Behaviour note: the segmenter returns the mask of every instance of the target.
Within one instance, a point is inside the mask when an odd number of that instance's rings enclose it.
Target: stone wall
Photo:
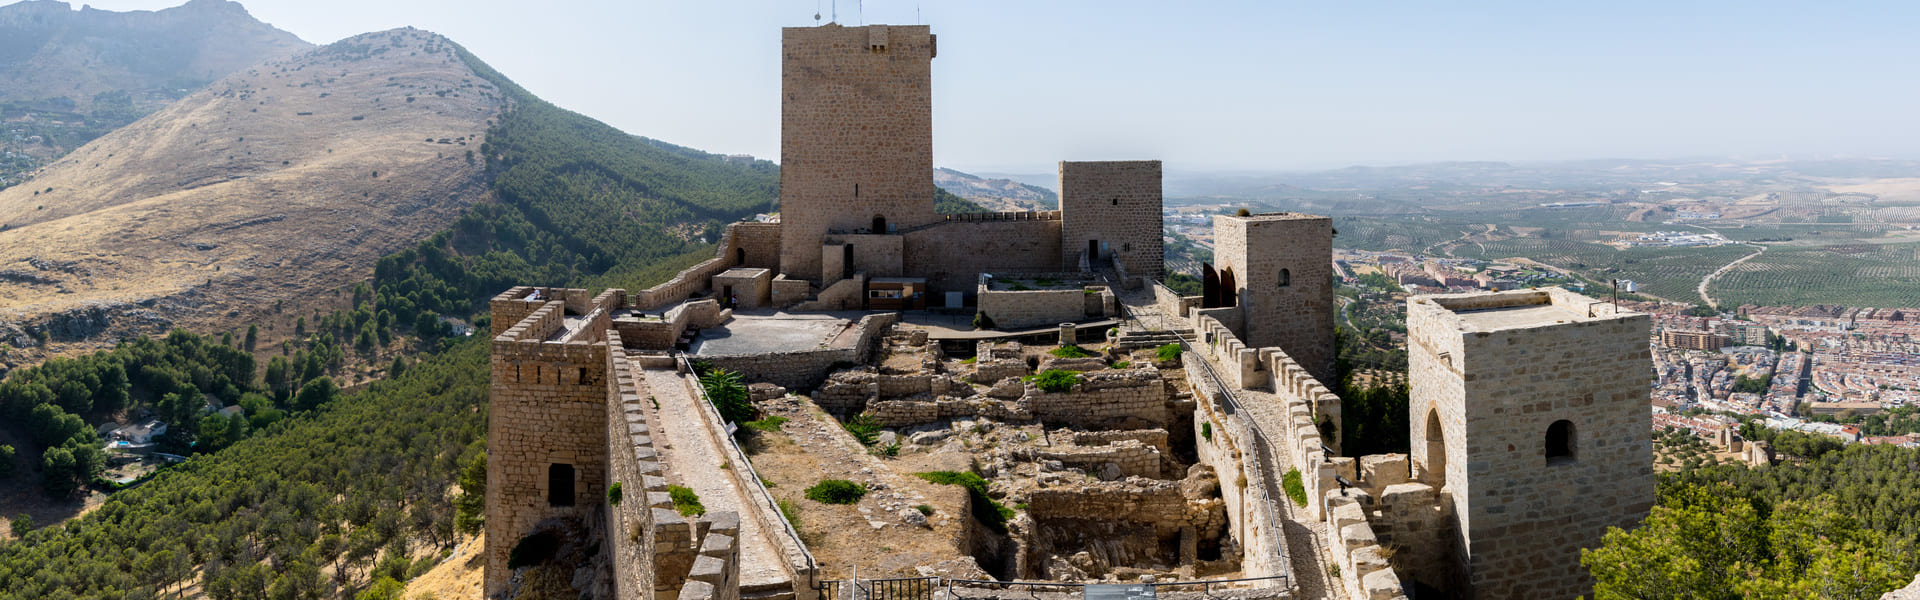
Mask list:
[[[1059,183],[1062,223],[1060,263],[1066,268],[1077,267],[1080,257],[1089,251],[1089,241],[1103,245],[1106,252],[1134,275],[1158,280],[1163,274],[1161,161],[1059,162]]]
[[[742,266],[773,269],[777,272],[779,267],[781,230],[781,223],[738,222],[727,225],[726,239],[727,243],[723,248],[731,247],[733,252],[734,266]]]
[[[664,468],[653,445],[645,411],[646,394],[635,378],[629,362],[623,352],[609,352],[608,397],[619,401],[607,403],[608,434],[606,438],[610,484],[618,483],[622,490],[621,503],[606,505],[609,542],[616,598],[650,600],[655,597],[655,547],[657,540],[655,508],[649,500],[652,493],[666,494]],[[669,503],[667,513],[677,518]]]
[[[1185,318],[1193,307],[1201,306],[1202,296],[1181,296],[1168,287],[1156,281],[1149,286],[1154,295],[1156,308],[1165,316],[1179,318]]]
[[[880,26],[850,27],[833,25],[783,29],[781,184],[781,272],[797,279],[822,280],[821,249],[825,233],[870,228],[877,216],[901,231],[940,220],[935,213],[931,133],[931,61],[935,53],[935,39],[927,26]]]
[[[933,292],[959,291],[973,296],[979,275],[983,273],[1020,273],[1059,271],[1062,267],[1059,261],[1062,222],[1056,218],[1035,220],[952,220],[907,232],[905,236],[905,270],[912,276],[926,278]]]
[[[864,294],[866,279],[865,275],[857,274],[852,278],[842,279],[829,285],[818,293],[815,299],[794,305],[793,310],[800,311],[817,311],[858,310],[864,307]]]
[[[823,263],[829,266],[834,257],[825,256],[838,252],[844,255],[845,251],[837,246],[851,245],[853,260],[850,272],[863,272],[869,277],[897,277],[905,275],[904,264],[904,249],[905,237],[897,234],[853,234],[831,233],[824,238]],[[833,272],[823,276],[823,280],[835,279]]]
[[[1058,461],[1069,467],[1077,468],[1105,479],[1134,476],[1158,479],[1162,477],[1163,455],[1159,449],[1136,440],[1121,440],[1112,443],[1093,446],[1059,446],[1016,451],[1012,456],[1016,459],[1029,462]],[[1107,465],[1113,465],[1112,471],[1107,471]]]
[[[1014,291],[990,291],[983,278],[983,283],[977,287],[978,311],[991,318],[995,329],[1012,330],[1056,325],[1060,323],[1082,321],[1088,318],[1086,297],[1088,293],[1082,289]]]
[[[1249,347],[1279,347],[1319,379],[1326,380],[1333,376],[1333,320],[1337,306],[1333,303],[1331,255],[1332,231],[1331,218],[1295,213],[1276,213],[1247,216],[1215,216],[1215,265],[1224,280],[1231,272],[1239,305],[1244,314],[1244,327],[1234,326]]]

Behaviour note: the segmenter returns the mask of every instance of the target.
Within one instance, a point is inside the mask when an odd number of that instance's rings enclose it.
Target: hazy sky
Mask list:
[[[941,43],[933,66],[935,164],[967,170],[1045,173],[1059,160],[1162,158],[1170,170],[1277,170],[1449,160],[1551,160],[1588,158],[1920,156],[1920,2],[1423,1],[1201,2],[874,0],[837,2],[840,23],[931,24]],[[251,0],[243,2],[256,17],[318,44],[369,31],[410,25],[448,35],[535,94],[633,133],[716,152],[778,157],[779,27],[811,25],[816,10],[833,18],[829,0],[736,1]],[[106,0],[91,5],[112,10],[163,8],[180,0]]]

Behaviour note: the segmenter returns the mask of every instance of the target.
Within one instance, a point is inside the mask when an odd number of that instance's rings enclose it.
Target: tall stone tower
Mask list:
[[[1651,465],[1649,317],[1559,289],[1413,297],[1408,304],[1411,450],[1414,476],[1436,488],[1453,521],[1454,582],[1425,582],[1452,587],[1462,597],[1482,599],[1565,598],[1591,594],[1592,579],[1579,562],[1579,549],[1597,547],[1607,527],[1638,525],[1655,501],[1655,480]]]
[[[783,29],[781,185],[781,272],[793,278],[821,281],[839,276],[822,276],[823,238],[830,232],[884,234],[934,222],[940,217],[935,213],[931,131],[931,60],[935,55],[935,38],[927,26],[870,25],[856,28],[834,25]]]
[[[516,542],[553,519],[571,518],[585,522],[598,516],[605,494],[607,467],[606,399],[608,392],[606,331],[610,325],[606,310],[588,298],[585,289],[514,287],[491,300],[492,341],[488,436],[485,591],[489,596],[506,592],[511,571],[508,567],[509,552]]]
[[[1334,312],[1331,259],[1333,230],[1331,218],[1297,213],[1274,213],[1245,216],[1215,216],[1214,269],[1215,291],[1209,294],[1221,306],[1239,306],[1242,310],[1241,340],[1250,347],[1279,347],[1321,382],[1332,382],[1334,354]]]
[[[1080,257],[1085,254],[1094,264],[1107,258],[1121,263],[1129,275],[1157,279],[1162,277],[1164,260],[1161,225],[1162,195],[1162,166],[1160,161],[1059,162],[1060,207],[1062,212],[1062,237],[1063,269],[1076,270]]]

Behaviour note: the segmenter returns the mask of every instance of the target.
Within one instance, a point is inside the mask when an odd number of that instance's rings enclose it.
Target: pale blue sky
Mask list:
[[[837,6],[841,23],[931,24],[941,43],[934,65],[935,164],[976,171],[1052,172],[1055,160],[1158,158],[1177,171],[1282,170],[1449,160],[1536,160],[1721,156],[1751,158],[1847,156],[1920,157],[1920,4],[1888,2],[1556,2],[1212,2],[870,1]],[[244,3],[255,16],[318,44],[363,32],[410,25],[448,35],[536,94],[630,132],[710,151],[778,157],[779,27],[812,25],[816,0],[728,1],[251,0]],[[109,0],[90,3],[111,10],[162,8],[180,0]]]

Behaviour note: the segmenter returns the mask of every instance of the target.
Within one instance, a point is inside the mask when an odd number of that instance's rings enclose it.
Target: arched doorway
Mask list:
[[[1446,482],[1447,452],[1442,424],[1436,408],[1428,410],[1425,439],[1426,447],[1426,466],[1425,481],[1437,490],[1444,488]]]
[[[880,234],[887,233],[887,221],[883,215],[876,215],[872,218],[871,229],[872,233]]]
[[[1577,460],[1577,432],[1574,425],[1571,421],[1565,419],[1556,421],[1550,425],[1546,432],[1544,453],[1547,465],[1570,464]]]
[[[1215,308],[1220,306],[1220,282],[1218,274],[1211,264],[1203,264],[1203,290],[1201,308]]]
[[[736,248],[735,250],[736,266],[745,266],[747,261],[747,254],[745,248]]]
[[[1233,271],[1230,267],[1220,271],[1220,307],[1232,307],[1237,306],[1237,282]]]

